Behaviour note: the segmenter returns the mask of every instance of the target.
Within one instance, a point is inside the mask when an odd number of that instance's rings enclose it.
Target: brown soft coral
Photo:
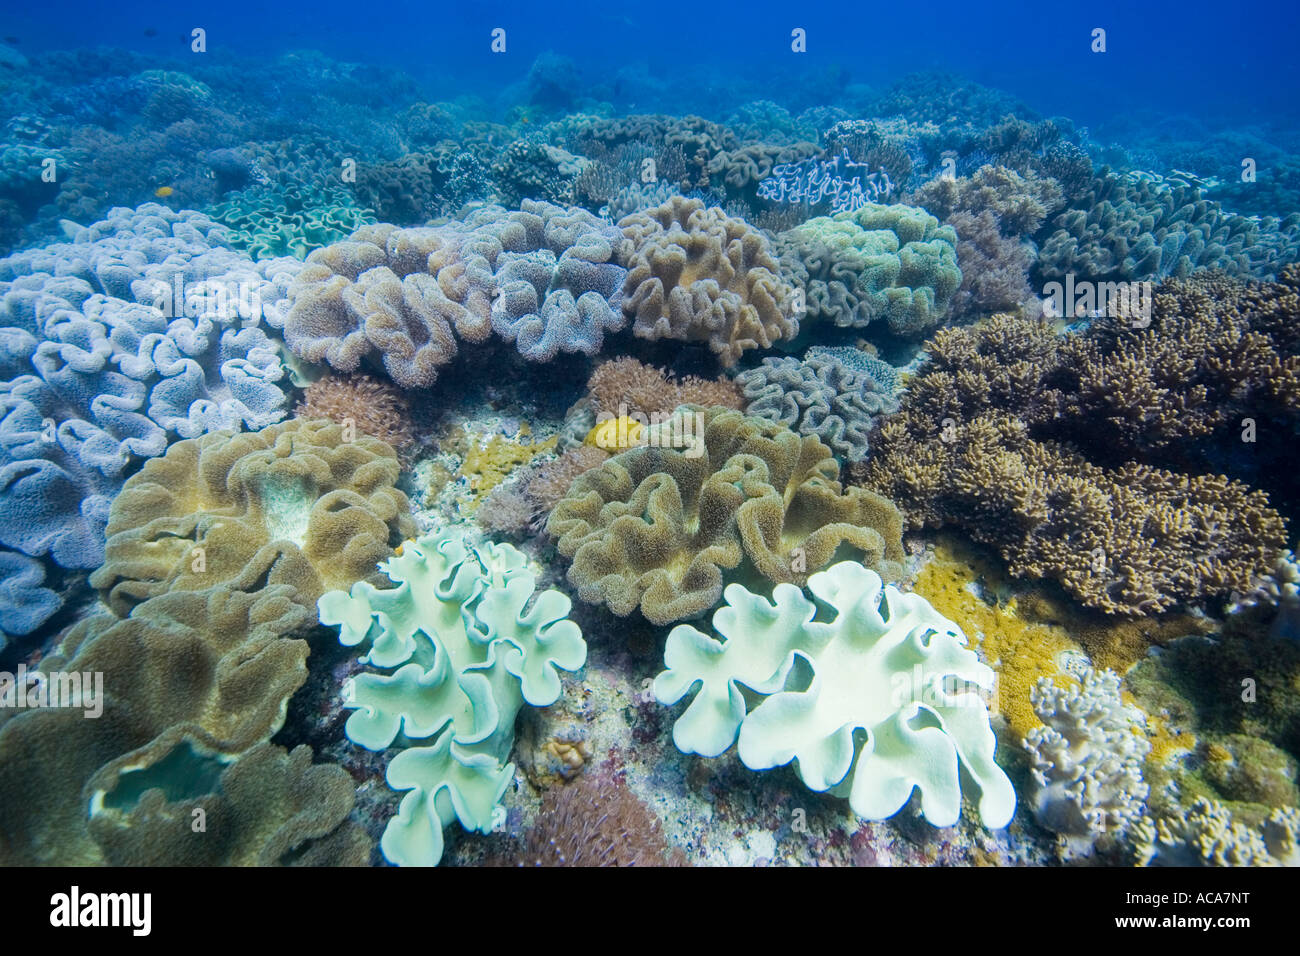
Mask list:
[[[251,433],[220,432],[176,443],[129,480],[111,506],[105,564],[90,579],[114,612],[124,617],[139,601],[174,589],[202,589],[255,567],[269,584],[288,583],[309,606],[327,589],[344,588],[376,574],[376,566],[396,544],[416,533],[405,494],[393,487],[400,469],[391,447],[364,434],[346,442],[342,426],[330,422],[295,420]]]
[[[269,847],[274,857],[337,826],[351,809],[349,785],[346,805],[317,826],[275,836],[290,822],[274,800],[260,809],[244,800],[242,814],[255,809],[261,823],[229,831],[220,820],[208,821],[212,830],[194,843],[177,837],[177,831],[191,832],[187,813],[166,847],[152,847],[119,832],[118,823],[145,825],[135,808],[160,810],[159,788],[180,786],[187,796],[208,793],[222,767],[241,754],[251,757],[284,723],[288,698],[306,681],[307,634],[316,614],[289,585],[267,585],[256,566],[204,590],[175,591],[142,602],[124,620],[104,612],[79,622],[41,667],[50,672],[103,675],[103,712],[97,719],[86,719],[80,708],[26,710],[5,721],[0,732],[0,860],[9,864],[90,864],[130,860],[138,851],[154,862],[226,862],[250,862]],[[293,758],[300,767],[310,760],[305,748]],[[122,837],[135,847],[117,846]],[[338,769],[316,773],[339,775]]]
[[[540,812],[527,836],[518,866],[556,866],[609,867],[632,866],[682,866],[687,864],[682,850],[667,845],[660,823],[627,786],[619,775],[585,776],[572,783],[545,791]]]
[[[727,216],[720,208],[705,208],[703,202],[676,197],[661,206],[625,217],[619,224],[629,245],[624,254],[630,269],[624,285],[624,311],[634,319],[633,332],[640,338],[706,342],[724,365],[733,366],[745,350],[771,347],[774,342],[794,338],[799,328],[793,316],[794,290],[782,278],[764,235],[741,220]]]
[[[681,410],[657,434],[681,433],[682,416],[700,415],[703,423],[703,454],[696,455],[652,444],[622,453],[576,479],[551,514],[547,527],[561,554],[574,559],[568,577],[585,601],[606,604],[614,614],[625,616],[638,606],[652,623],[664,624],[702,613],[719,602],[723,587],[723,572],[743,565],[772,581],[800,584],[843,551],[864,554],[866,564],[881,567],[901,559],[901,515],[889,500],[859,488],[843,492],[838,481],[839,469],[829,449],[814,437],[800,436],[779,424],[714,407],[705,411]]]
[[[380,439],[390,445],[400,454],[408,452],[416,439],[410,416],[410,403],[405,393],[394,386],[366,375],[337,376],[328,375],[308,385],[303,399],[295,409],[295,415],[301,419],[326,419],[345,427],[350,420],[355,431]]]
[[[691,404],[742,409],[745,401],[742,391],[730,378],[706,379],[689,375],[679,380],[671,377],[663,370],[643,363],[633,357],[604,361],[593,372],[588,381],[588,387],[595,410],[616,415],[640,412],[648,416],[657,411],[667,414],[680,405]]]
[[[458,339],[475,343],[483,342],[491,335],[490,303],[485,293],[470,286],[461,252],[464,234],[456,230],[423,228],[401,229],[384,223],[361,228],[348,240],[314,251],[295,280],[292,305],[285,322],[285,341],[295,353],[313,362],[324,362],[340,372],[356,372],[367,359],[379,357],[392,381],[408,388],[432,385],[440,368],[458,353]]]

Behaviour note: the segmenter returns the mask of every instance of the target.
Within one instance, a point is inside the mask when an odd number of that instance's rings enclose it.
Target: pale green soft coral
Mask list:
[[[431,739],[431,746],[409,746],[388,765],[387,780],[394,789],[408,791],[380,841],[386,859],[399,865],[436,865],[443,852],[443,828],[456,818],[467,831],[489,832],[515,767],[506,762],[513,744],[515,719],[522,705],[549,706],[562,694],[559,670],[576,671],[585,664],[586,646],[578,626],[567,618],[572,603],[560,591],[548,590],[534,596],[537,584],[523,554],[509,545],[468,546],[461,536],[443,531],[408,543],[380,567],[397,586],[384,590],[360,581],[348,592],[331,590],[317,602],[322,624],[340,626],[340,642],[349,647],[371,642],[362,662],[383,672],[362,672],[344,686],[345,707],[355,710],[345,725],[348,738],[371,751]]]
[[[863,328],[874,322],[884,322],[892,334],[918,340],[941,322],[962,279],[956,256],[957,234],[920,207],[868,204],[855,211],[815,218],[781,234],[776,242],[782,271],[804,294],[807,321],[829,320],[840,326]]]
[[[736,741],[742,763],[758,771],[796,762],[799,776],[809,788],[847,797],[855,814],[873,820],[888,818],[905,806],[914,788],[921,791],[921,812],[934,826],[952,826],[960,816],[960,766],[980,789],[979,812],[985,826],[1000,829],[1010,821],[1017,801],[1011,783],[992,758],[996,744],[982,692],[993,691],[994,673],[966,648],[963,632],[917,595],[882,586],[880,575],[855,562],[842,562],[812,576],[807,583],[815,602],[790,583],[776,585],[772,602],[734,583],[725,589],[725,605],[712,618],[721,642],[685,624],[668,634],[664,670],[653,686],[659,702],[672,705],[695,689],[695,697],[674,725],[673,740],[682,752],[718,757]]]

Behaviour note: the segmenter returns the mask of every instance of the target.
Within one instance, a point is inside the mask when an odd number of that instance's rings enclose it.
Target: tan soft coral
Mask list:
[[[479,344],[491,335],[489,299],[469,282],[460,249],[466,235],[456,230],[423,228],[403,229],[380,223],[360,229],[349,240],[314,251],[296,278],[285,326],[286,343],[297,354],[310,361],[326,363],[342,373],[356,372],[370,357],[381,359],[388,376],[404,387],[431,386],[440,368],[458,353],[458,339]]]
[[[124,617],[139,601],[173,589],[202,589],[256,567],[269,584],[289,583],[309,606],[327,589],[345,587],[376,574],[375,565],[415,531],[406,496],[394,487],[400,469],[390,446],[364,434],[346,442],[342,427],[332,422],[295,420],[250,433],[219,432],[175,444],[130,479],[112,505],[107,531],[106,561],[90,580],[114,612]]]
[[[593,372],[588,381],[588,387],[595,410],[616,415],[639,412],[648,416],[657,411],[667,414],[680,405],[721,406],[738,409],[743,408],[745,400],[740,388],[729,378],[707,379],[689,375],[679,380],[670,376],[663,370],[628,357],[602,362]]]
[[[619,224],[628,243],[624,256],[630,269],[624,287],[624,311],[634,319],[633,330],[638,337],[655,340],[664,338],[707,343],[724,366],[734,365],[746,350],[771,347],[775,342],[794,338],[799,328],[793,316],[794,290],[780,276],[780,270],[763,235],[742,220],[727,216],[720,208],[706,208],[700,201],[676,197],[661,206],[625,217]]]
[[[745,567],[773,581],[800,584],[842,552],[864,556],[864,562],[895,574],[889,563],[901,561],[901,515],[889,500],[860,488],[843,492],[838,481],[838,467],[828,448],[815,438],[798,435],[784,427],[730,410],[716,408],[700,411],[682,410],[661,428],[663,437],[680,428],[680,416],[698,414],[702,417],[704,453],[693,457],[686,452],[652,445],[629,450],[577,478],[551,514],[547,527],[561,554],[574,559],[568,576],[585,601],[604,604],[621,617],[638,607],[657,625],[697,615],[714,606],[722,595],[723,572]]]
[[[86,719],[81,708],[26,710],[3,722],[0,742],[0,863],[91,865],[107,861],[99,837],[91,817],[111,813],[118,802],[110,799],[128,776],[133,781],[184,747],[215,767],[267,741],[284,723],[288,699],[306,681],[308,645],[304,638],[316,616],[289,585],[266,585],[258,569],[252,566],[230,580],[205,589],[170,592],[140,603],[125,620],[103,612],[79,622],[42,666],[49,671],[103,675],[103,713],[96,719]],[[212,853],[228,835],[223,830],[190,849]],[[172,857],[170,863],[194,862],[193,857]]]
[[[325,419],[344,426],[350,421],[357,432],[377,438],[392,446],[400,455],[410,450],[416,439],[410,416],[410,403],[405,393],[392,385],[366,375],[328,375],[308,385],[303,399],[295,409],[295,415],[301,419]]]

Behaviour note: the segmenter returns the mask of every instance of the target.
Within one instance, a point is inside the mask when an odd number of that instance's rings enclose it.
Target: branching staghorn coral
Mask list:
[[[705,342],[724,366],[733,366],[744,352],[794,338],[799,326],[793,315],[793,291],[781,276],[763,234],[716,208],[707,208],[699,201],[675,197],[663,206],[627,217],[619,223],[628,245],[624,253],[629,269],[624,289],[624,309],[633,321],[633,331],[639,338]]]
[[[971,418],[933,417],[909,407],[910,394],[901,413],[885,423],[863,479],[867,487],[906,503],[909,521],[916,525],[959,524],[976,540],[996,546],[1016,576],[1055,578],[1083,604],[1111,613],[1132,615],[1160,613],[1180,602],[1193,602],[1241,588],[1267,563],[1285,538],[1285,524],[1263,494],[1217,475],[1191,477],[1131,463],[1109,472],[1062,446],[1032,439],[1024,422],[994,411]]]
[[[741,387],[748,402],[746,414],[765,418],[790,427],[801,434],[816,436],[846,463],[864,460],[869,452],[868,436],[878,417],[899,410],[892,390],[865,372],[847,365],[834,353],[810,349],[803,360],[791,357],[765,359],[760,367],[739,374],[735,381]]]
[[[931,343],[931,361],[910,386],[900,415],[883,425],[878,454],[866,467],[867,485],[908,504],[909,519],[916,524],[957,523],[978,540],[997,546],[1016,574],[1054,577],[1084,603],[1112,613],[1142,614],[1247,588],[1285,542],[1285,525],[1264,494],[1223,476],[1166,471],[1144,462],[1177,464],[1158,437],[1161,426],[1181,435],[1198,434],[1206,382],[1249,382],[1266,369],[1227,350],[1223,362],[1205,361],[1195,336],[1185,345],[1164,325],[1131,332],[1106,332],[1103,323],[1084,335],[1058,336],[1047,321],[1000,316],[979,327],[941,330]],[[1184,356],[1178,367],[1150,363],[1160,353]],[[1221,416],[1221,406],[1209,405],[1204,415]],[[1167,446],[1178,454],[1186,451],[1186,442]],[[1115,394],[1123,380],[1129,391]]]
[[[1099,837],[1112,838],[1124,832],[1142,816],[1148,789],[1142,778],[1142,763],[1150,749],[1141,712],[1122,703],[1119,676],[1112,671],[1096,672],[1089,668],[1079,675],[1079,687],[1063,688],[1046,677],[1040,678],[1030,695],[1035,713],[1046,725],[1031,730],[1023,742],[1030,755],[1032,774],[1037,787],[1033,802],[1035,817],[1047,828],[1062,835],[1069,854],[1088,854]]]
[[[606,605],[615,615],[626,616],[638,607],[652,623],[663,624],[700,614],[716,604],[722,593],[725,570],[751,569],[771,581],[801,583],[844,548],[864,552],[867,563],[890,572],[901,558],[901,515],[889,500],[861,489],[841,490],[838,467],[828,448],[814,437],[798,435],[783,426],[720,408],[697,411],[687,406],[662,425],[649,427],[647,445],[626,451],[578,477],[551,513],[546,527],[561,554],[573,560],[567,576],[584,601]],[[703,432],[686,451],[672,448],[672,435],[682,436],[687,423],[702,422]]]
[[[796,762],[799,777],[811,790],[847,797],[855,814],[874,821],[895,815],[919,789],[921,814],[934,826],[952,826],[960,815],[962,770],[979,791],[979,816],[986,827],[1001,828],[1011,821],[1016,801],[1011,782],[993,760],[996,743],[983,696],[993,689],[994,673],[967,648],[964,634],[918,595],[901,593],[859,563],[841,562],[808,578],[812,601],[791,584],[777,584],[771,601],[734,583],[726,588],[726,603],[712,618],[721,642],[685,624],[672,629],[666,642],[664,671],[654,681],[658,701],[672,705],[699,688],[674,725],[673,742],[684,752],[716,757],[736,743],[743,764],[758,771]]]

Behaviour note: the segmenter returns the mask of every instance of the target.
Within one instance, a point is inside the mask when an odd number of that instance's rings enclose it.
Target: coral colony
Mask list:
[[[873,85],[836,74],[774,80],[588,65],[548,52],[505,81],[458,88],[308,50],[249,59],[208,39],[207,56],[0,45],[0,864],[115,865],[1271,865],[1300,863],[1298,518],[1300,514],[1300,171],[1295,124],[1183,118],[1156,135],[1124,121],[1085,127],[953,74],[907,74]],[[172,826],[202,810],[216,837]]]

